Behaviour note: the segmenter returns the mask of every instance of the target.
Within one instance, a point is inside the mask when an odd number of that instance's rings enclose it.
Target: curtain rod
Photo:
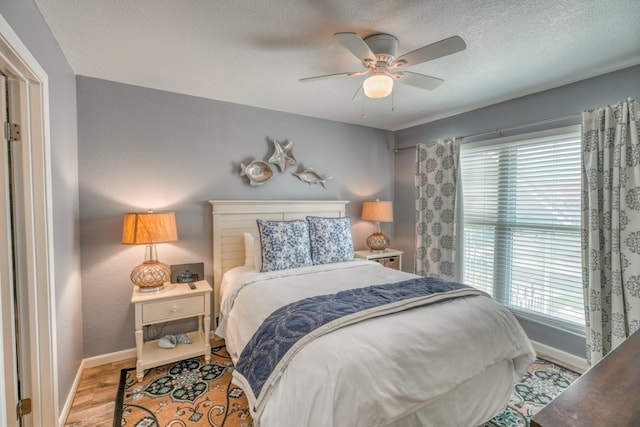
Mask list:
[[[480,136],[488,135],[496,133],[501,135],[505,132],[549,123],[571,119],[577,118],[581,117],[581,113],[576,113],[542,120],[538,121],[521,124],[503,128],[498,128],[491,130],[465,135],[458,138],[465,139]],[[412,146],[402,147],[398,148],[394,148],[393,152],[396,153],[402,150],[417,148],[417,144]]]

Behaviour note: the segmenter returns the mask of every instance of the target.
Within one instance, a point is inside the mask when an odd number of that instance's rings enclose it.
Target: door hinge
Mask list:
[[[5,122],[5,139],[9,141],[20,141],[21,139],[21,129],[19,124],[15,123],[13,123]]]
[[[31,413],[32,411],[32,402],[31,398],[24,398],[19,401],[17,405],[17,415],[18,419],[19,419]]]

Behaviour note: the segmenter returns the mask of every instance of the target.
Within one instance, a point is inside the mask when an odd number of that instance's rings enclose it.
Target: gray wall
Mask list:
[[[527,96],[433,122],[395,132],[396,147],[408,147],[419,143],[441,138],[461,136],[568,115],[614,103],[629,97],[640,98],[640,65],[616,72]],[[394,217],[395,247],[405,251],[406,261],[402,266],[408,271],[412,271],[415,253],[414,246],[414,229],[415,225],[414,190],[415,150],[407,149],[398,152],[395,157],[395,194]],[[543,325],[524,319],[520,320],[531,339],[583,357],[585,353],[585,343],[583,337],[548,328]],[[524,133],[566,125],[580,123],[580,118],[540,126],[523,129],[516,132]],[[493,138],[498,135],[493,134],[483,138]],[[463,143],[479,139],[465,139]],[[517,133],[513,131],[504,135]]]
[[[359,220],[362,200],[372,198],[393,199],[393,140],[390,132],[138,87],[86,77],[77,77],[81,245],[84,321],[84,356],[89,357],[134,347],[134,310],[130,303],[132,288],[129,278],[130,270],[142,261],[145,248],[120,244],[123,213],[132,211],[167,210],[176,211],[179,242],[158,245],[159,259],[169,264],[204,262],[206,278],[212,281],[212,232],[209,199],[349,199],[348,212],[352,218],[355,245],[359,249],[364,247],[366,238],[373,230],[373,225]],[[275,177],[260,187],[251,187],[239,174],[239,164],[253,159],[268,160],[273,151],[272,139],[294,141],[293,153],[301,167],[311,166],[320,173],[332,176],[325,189],[318,185],[306,185],[290,174],[295,170],[292,166],[282,175],[274,164]],[[391,226],[385,231],[392,235]]]
[[[30,0],[3,0],[0,4],[0,12],[48,75],[49,91],[51,166],[51,184],[53,204],[52,216],[53,222],[54,272],[55,299],[58,375],[58,383],[60,402],[64,402],[68,395],[83,357],[82,340],[82,303],[80,281],[80,266],[78,224],[78,188],[76,99],[75,76],[35,4]]]

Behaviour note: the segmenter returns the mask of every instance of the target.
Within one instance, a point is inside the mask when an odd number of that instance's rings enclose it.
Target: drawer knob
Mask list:
[[[178,307],[174,305],[173,307],[172,305],[171,311],[174,313],[178,311]]]

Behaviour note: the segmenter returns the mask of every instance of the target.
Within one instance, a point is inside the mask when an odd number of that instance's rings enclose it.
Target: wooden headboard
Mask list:
[[[286,200],[210,200],[209,202],[212,206],[213,230],[213,269],[214,291],[214,321],[217,325],[220,303],[219,292],[223,274],[233,267],[244,265],[245,260],[243,232],[247,232],[258,235],[256,219],[275,220],[286,220],[303,219],[307,216],[341,217],[346,215],[346,205],[349,201],[316,201],[302,200],[298,201]]]

